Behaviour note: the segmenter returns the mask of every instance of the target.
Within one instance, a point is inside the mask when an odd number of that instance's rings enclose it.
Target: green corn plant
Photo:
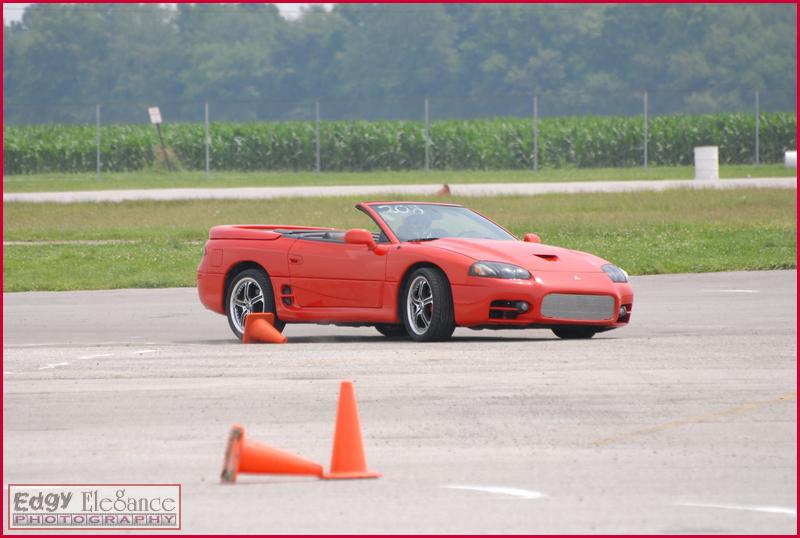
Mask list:
[[[634,116],[604,117],[545,117],[539,122],[539,165],[545,167],[624,167],[641,165],[643,155],[643,118]],[[407,170],[423,168],[425,151],[424,125],[418,121],[333,121],[320,123],[320,161],[325,171]],[[211,167],[216,170],[314,170],[316,161],[315,123],[306,121],[214,123],[211,128]],[[431,166],[435,169],[523,169],[532,166],[532,136],[530,120],[518,118],[490,118],[484,119],[435,121],[431,125]],[[648,123],[649,163],[656,165],[691,165],[694,146],[717,144],[722,164],[741,164],[753,162],[755,121],[751,114],[730,113],[726,114],[655,116]],[[95,127],[90,125],[4,126],[4,174],[91,172],[95,169]],[[101,155],[105,171],[135,171],[155,166],[153,149],[159,142],[151,125],[109,125],[101,128]],[[780,162],[786,149],[796,149],[796,113],[765,113],[760,116],[760,157],[762,162]],[[185,170],[205,169],[204,125],[186,123],[163,125],[164,139]]]

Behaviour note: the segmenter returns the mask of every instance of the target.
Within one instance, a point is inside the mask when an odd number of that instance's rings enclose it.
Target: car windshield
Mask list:
[[[391,204],[370,204],[370,207],[376,211],[400,241],[433,240],[448,237],[489,239],[502,240],[516,240],[513,236],[492,222],[466,207],[431,204]]]

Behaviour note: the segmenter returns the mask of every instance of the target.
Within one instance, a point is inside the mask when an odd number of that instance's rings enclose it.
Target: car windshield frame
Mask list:
[[[480,239],[515,241],[519,239],[506,229],[476,211],[462,205],[425,202],[371,202],[364,204],[379,221],[379,225],[386,228],[401,242],[409,242],[432,241],[443,238]],[[421,216],[421,224],[408,219]],[[422,229],[427,221],[429,225],[427,230]],[[469,228],[469,224],[474,224],[474,228]],[[446,223],[447,218],[452,219]]]

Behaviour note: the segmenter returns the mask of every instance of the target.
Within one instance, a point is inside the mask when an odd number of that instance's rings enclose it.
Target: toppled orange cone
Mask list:
[[[382,476],[380,473],[368,471],[366,465],[362,441],[361,432],[356,400],[352,381],[346,380],[341,382],[340,392],[334,438],[333,452],[330,472],[323,475],[323,478],[330,479],[375,478]]]
[[[443,184],[443,185],[440,189],[436,191],[435,195],[438,196],[449,196],[451,193],[450,188],[448,184]]]
[[[323,466],[312,461],[258,442],[245,439],[245,428],[241,425],[236,424],[231,427],[221,477],[222,483],[235,483],[238,473],[309,475],[321,477],[323,473]]]
[[[289,340],[274,327],[274,315],[271,313],[250,313],[245,318],[245,322],[243,338],[243,343],[285,343]]]

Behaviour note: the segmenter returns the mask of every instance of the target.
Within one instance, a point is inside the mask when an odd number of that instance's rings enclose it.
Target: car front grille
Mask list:
[[[578,320],[591,320],[595,321],[610,320],[614,319],[614,300],[612,296],[606,295],[553,294],[549,294],[544,297],[541,306],[542,317],[561,319]]]

